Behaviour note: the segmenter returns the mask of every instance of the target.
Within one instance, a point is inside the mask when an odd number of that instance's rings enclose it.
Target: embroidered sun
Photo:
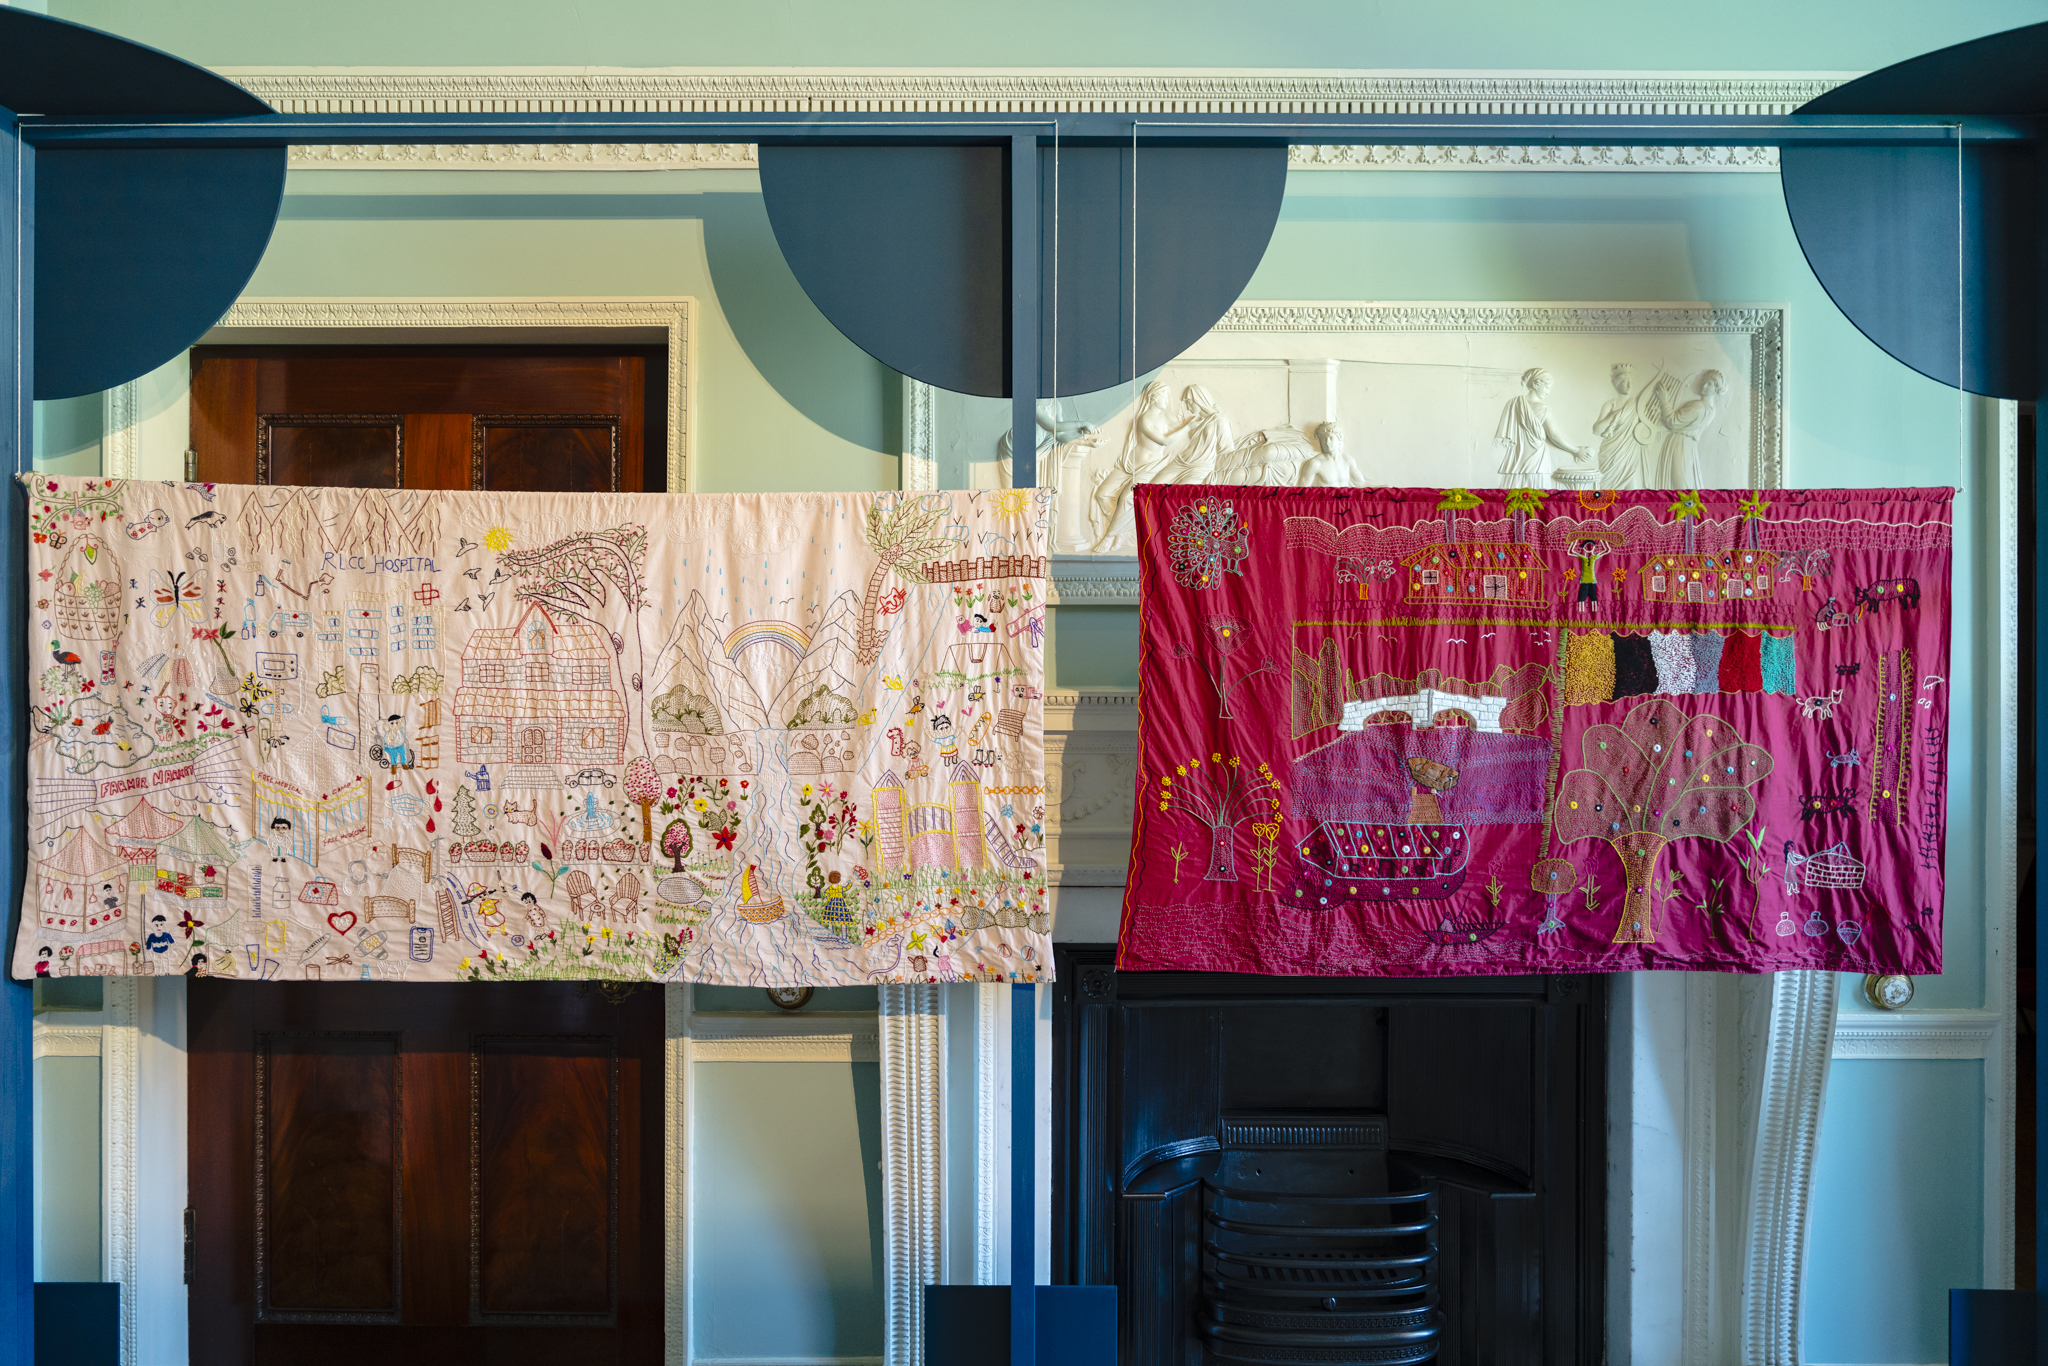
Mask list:
[[[501,553],[512,546],[512,536],[509,530],[501,526],[493,526],[487,530],[484,536],[484,545],[494,553]]]

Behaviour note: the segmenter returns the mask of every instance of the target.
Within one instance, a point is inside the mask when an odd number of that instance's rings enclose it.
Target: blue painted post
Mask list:
[[[1039,391],[1040,309],[1038,237],[1039,217],[1039,164],[1036,132],[1011,136],[1009,140],[1006,195],[1009,230],[1008,249],[1008,368],[1012,398],[1012,488],[1023,489],[1037,486],[1036,452],[1038,432],[1035,407]],[[1021,1365],[1027,1358],[1012,1358]]]
[[[7,979],[0,968],[0,1279],[0,1366],[31,1366],[33,1359],[33,1139],[31,1119],[31,985]],[[0,462],[8,474],[32,469],[33,152],[21,139],[13,111],[0,108],[0,333]],[[24,718],[26,714],[26,506],[22,489],[10,478],[0,500],[0,758],[0,798],[0,904],[6,905],[4,957],[10,958],[20,916],[26,839]]]
[[[1035,1366],[1037,1355],[1037,1295],[1035,1269],[1035,987],[1030,983],[1013,985],[1011,1013],[1012,1053],[1012,1112],[1010,1346],[1010,1366]]]

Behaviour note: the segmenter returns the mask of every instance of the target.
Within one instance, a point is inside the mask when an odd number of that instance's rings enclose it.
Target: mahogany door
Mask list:
[[[192,349],[190,440],[198,479],[210,482],[560,492],[664,492],[666,485],[666,354],[664,348],[504,347],[203,347]]]
[[[213,1366],[363,1366],[378,1362],[433,1362],[440,1366],[652,1366],[662,1355],[662,1175],[663,993],[653,986],[608,992],[592,984],[257,983],[195,978],[189,985],[189,1359]]]
[[[195,978],[190,991],[188,1267],[191,1361],[217,1365],[360,1366],[373,1362],[653,1366],[662,1354],[662,993],[641,987],[615,1001],[590,984],[241,983]],[[213,482],[565,492],[662,490],[666,469],[663,349],[198,347],[192,351],[191,436],[199,478]]]

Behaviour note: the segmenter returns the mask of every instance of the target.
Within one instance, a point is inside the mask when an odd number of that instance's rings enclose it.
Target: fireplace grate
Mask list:
[[[1437,1219],[1435,1194],[1427,1191],[1374,1195],[1316,1195],[1244,1190],[1211,1184],[1204,1187],[1203,1312],[1199,1325],[1210,1362],[1268,1366],[1398,1366],[1428,1362],[1436,1355],[1443,1320],[1438,1309]]]

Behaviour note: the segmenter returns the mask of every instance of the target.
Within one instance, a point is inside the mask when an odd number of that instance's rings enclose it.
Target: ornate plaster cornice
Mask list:
[[[1780,165],[1776,146],[1659,146],[1654,147],[1513,145],[1479,146],[1297,144],[1290,148],[1289,169],[1295,171],[1686,172],[1776,172]],[[528,143],[520,144],[360,144],[292,146],[288,163],[292,170],[669,171],[758,169],[758,153],[754,144],[636,143]]]
[[[800,112],[1123,113],[1144,116],[1232,113],[1269,115],[1402,114],[1605,116],[1751,116],[1784,114],[1849,78],[1850,73],[1449,72],[1137,70],[917,70],[678,68],[402,68],[221,67],[219,72],[286,113]]]
[[[1909,1010],[1896,1013],[1861,1010],[1844,1011],[1837,1017],[1832,1052],[1834,1059],[1981,1059],[1990,1056],[2001,1026],[2001,1012],[1994,1010]]]
[[[1295,144],[1290,149],[1289,169],[1294,171],[1359,170],[1603,172],[1775,172],[1780,168],[1776,146],[1576,146],[1520,145],[1486,146],[1338,145]]]
[[[879,1038],[875,1031],[848,1033],[786,1034],[777,1035],[693,1033],[691,1040],[693,1062],[875,1062],[879,1060]]]

